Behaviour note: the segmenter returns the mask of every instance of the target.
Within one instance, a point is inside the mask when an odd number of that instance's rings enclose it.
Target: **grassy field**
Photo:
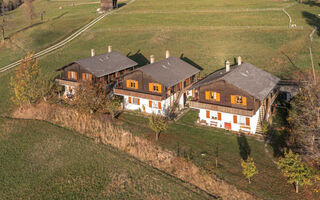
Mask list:
[[[76,133],[43,122],[19,120],[13,120],[0,118],[0,158],[1,162],[0,169],[0,199],[210,199],[206,194],[191,188],[187,185],[152,168],[144,165],[125,154],[105,145],[95,143],[90,139],[83,137]]]
[[[225,59],[232,60],[240,54],[245,62],[250,62],[282,78],[290,78],[293,71],[310,69],[309,47],[310,43],[309,35],[316,25],[320,31],[319,7],[305,4],[295,4],[294,0],[285,1],[277,0],[200,0],[137,0],[118,12],[105,18],[92,28],[64,47],[40,59],[40,64],[44,72],[54,74],[54,70],[76,59],[90,56],[90,49],[95,48],[97,54],[106,53],[108,45],[112,45],[114,50],[133,56],[135,60],[141,64],[146,62],[153,53],[157,61],[165,57],[165,50],[170,50],[171,54],[178,57],[183,56],[203,68],[202,77],[224,66]],[[119,152],[115,153],[107,147],[95,144],[91,141],[68,132],[67,130],[39,122],[1,120],[0,143],[6,150],[6,154],[0,154],[2,160],[7,160],[0,172],[8,171],[12,177],[0,173],[1,181],[4,177],[8,182],[1,182],[0,189],[5,188],[2,192],[5,198],[18,198],[29,194],[31,198],[69,198],[104,198],[102,190],[113,180],[106,171],[117,169],[125,171],[129,181],[133,181],[136,188],[125,188],[124,196],[117,190],[111,198],[127,198],[131,195],[144,195],[138,198],[150,197],[158,187],[172,199],[193,198],[193,194],[165,178],[139,165],[132,166],[125,155],[119,156]],[[160,144],[176,152],[181,152],[198,165],[244,190],[266,199],[303,199],[314,196],[305,190],[298,196],[293,195],[293,187],[285,181],[264,151],[264,144],[251,138],[240,138],[215,129],[193,127],[196,113],[190,112],[176,124],[171,124],[169,130],[161,136]],[[38,17],[31,27],[25,20],[23,6],[9,14],[10,23],[7,34],[8,42],[0,47],[0,68],[20,58],[28,52],[41,50],[64,38],[97,16],[96,9],[98,4],[85,4],[72,6],[72,1],[54,1],[36,0],[34,4]],[[240,141],[247,141],[252,156],[257,163],[260,174],[253,180],[255,184],[249,185],[241,174],[239,147]],[[153,139],[154,135],[148,127],[146,119],[130,115],[121,116],[122,125],[143,137]],[[0,74],[0,115],[7,115],[14,107],[10,102],[9,79],[13,71]],[[319,68],[320,44],[319,32],[315,32],[312,45],[316,67]],[[221,149],[218,168],[214,168],[214,148],[218,144]],[[141,168],[161,183],[154,185],[138,172]],[[61,142],[61,150],[41,153],[45,149],[42,145],[55,146]],[[292,23],[299,27],[289,30],[289,17],[282,11],[284,7],[292,18]],[[27,157],[32,148],[38,145],[39,156]],[[54,157],[63,160],[62,167],[53,165],[60,160],[49,159]],[[40,11],[46,11],[44,22],[40,22]],[[174,196],[173,190],[180,191],[187,196]],[[91,3],[95,0],[82,0],[75,3]],[[111,162],[117,167],[108,168]],[[141,192],[143,187],[147,187],[146,193]],[[96,171],[96,175],[92,176],[92,168]],[[72,147],[63,143],[68,140]],[[53,143],[45,139],[52,137]],[[205,158],[199,155],[205,153]],[[141,185],[145,180],[147,185]],[[20,176],[15,175],[20,171]],[[10,127],[17,129],[12,131]],[[133,171],[128,172],[127,168]]]
[[[221,178],[243,190],[263,199],[281,199],[285,200],[306,199],[316,199],[320,198],[319,194],[312,194],[311,189],[303,190],[297,196],[294,192],[294,187],[286,182],[286,180],[280,173],[280,172],[270,158],[277,159],[273,157],[273,148],[269,146],[267,148],[271,155],[268,155],[265,151],[265,147],[264,142],[257,141],[256,139],[251,137],[239,136],[226,131],[213,128],[199,127],[195,126],[195,122],[198,116],[197,111],[191,110],[176,123],[170,124],[168,130],[160,135],[159,145],[170,150],[183,157],[190,160],[210,173],[214,173]],[[148,119],[133,113],[125,113],[120,116],[121,126],[140,136],[154,141],[155,135],[148,126]],[[253,178],[253,183],[249,185],[243,174],[242,176],[240,161],[244,156],[246,151],[255,160],[259,174]],[[218,146],[218,167],[215,168],[216,152]],[[205,153],[205,156],[200,155]]]

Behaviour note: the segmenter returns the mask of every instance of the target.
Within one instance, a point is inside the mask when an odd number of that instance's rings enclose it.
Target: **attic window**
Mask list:
[[[231,95],[231,104],[238,104],[246,106],[247,104],[247,98],[239,95]]]
[[[206,100],[216,101],[220,101],[220,93],[212,91],[206,91],[205,93],[206,97],[205,95]]]
[[[127,88],[138,89],[138,81],[132,80],[127,80],[126,83]]]
[[[154,92],[161,93],[162,91],[162,89],[161,84],[155,83],[149,83],[149,90],[150,92]]]

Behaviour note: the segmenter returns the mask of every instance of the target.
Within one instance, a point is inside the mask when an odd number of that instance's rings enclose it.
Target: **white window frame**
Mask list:
[[[245,125],[246,125],[246,116],[243,116],[239,115],[238,117],[237,115],[238,124]]]
[[[218,112],[214,111],[210,111],[210,118],[214,120],[218,120]]]
[[[132,99],[130,100],[132,100],[131,104],[138,105],[138,98],[134,97],[132,97]]]

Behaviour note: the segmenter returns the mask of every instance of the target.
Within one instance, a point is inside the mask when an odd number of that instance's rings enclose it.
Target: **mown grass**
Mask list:
[[[0,158],[1,162],[0,169],[0,199],[208,199],[209,197],[199,191],[193,192],[189,186],[152,168],[142,164],[124,153],[118,151],[108,146],[95,143],[90,139],[83,137],[76,133],[43,122],[24,120],[15,120],[0,118]]]
[[[287,183],[285,179],[270,158],[276,159],[273,155],[273,150],[271,146],[266,147],[270,153],[269,156],[265,151],[264,142],[259,141],[252,137],[241,136],[224,130],[219,129],[195,126],[195,122],[198,116],[198,111],[191,110],[176,123],[170,123],[168,130],[162,133],[158,144],[193,162],[210,173],[213,173],[242,190],[246,191],[262,199],[316,199],[320,196],[315,193],[313,194],[310,188],[302,190],[301,194],[295,195],[293,186]],[[124,113],[119,118],[122,123],[122,127],[142,137],[154,140],[156,137],[148,125],[148,118],[140,116],[135,113]],[[253,178],[253,183],[249,185],[242,172],[240,161],[245,154],[241,152],[249,152],[249,156],[253,158],[260,173]],[[218,167],[215,166],[216,157],[218,160]]]

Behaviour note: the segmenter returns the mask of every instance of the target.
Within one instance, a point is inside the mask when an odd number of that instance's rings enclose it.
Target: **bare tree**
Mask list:
[[[35,9],[33,5],[33,0],[25,0],[24,5],[25,3],[25,13],[26,17],[29,21],[30,25],[32,25],[33,21],[34,20],[36,16]]]
[[[6,13],[7,15],[7,10],[6,8],[8,4],[9,0],[3,0],[1,3],[1,9],[0,13],[1,18],[0,22],[1,36],[1,42],[4,43],[5,39],[5,32],[7,24],[7,18]]]

